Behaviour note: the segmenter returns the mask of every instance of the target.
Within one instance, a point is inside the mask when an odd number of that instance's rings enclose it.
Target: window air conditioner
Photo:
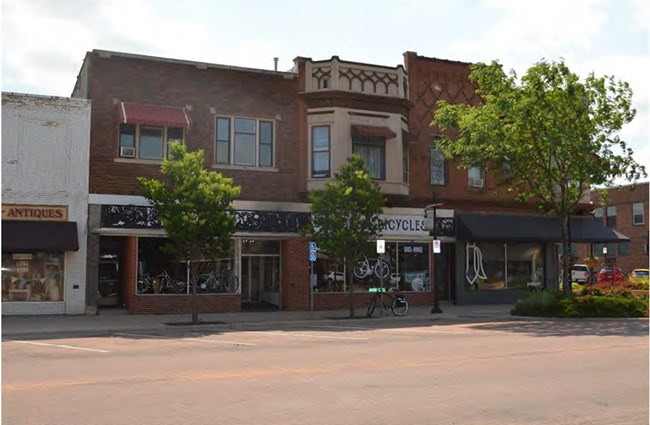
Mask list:
[[[470,179],[470,186],[474,188],[483,188],[484,186],[484,180],[479,178],[473,178],[475,179]]]
[[[133,147],[121,147],[120,150],[120,155],[121,157],[134,158],[135,156],[135,148]]]

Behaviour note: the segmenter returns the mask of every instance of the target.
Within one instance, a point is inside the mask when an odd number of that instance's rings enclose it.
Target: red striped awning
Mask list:
[[[121,102],[117,105],[119,118],[121,123],[130,124],[149,125],[187,128],[190,124],[190,120],[184,108],[176,107],[138,104],[134,103]]]
[[[382,137],[386,139],[391,139],[397,136],[395,132],[390,129],[386,127],[377,126],[359,125],[352,125],[352,134],[356,136],[377,137]]]

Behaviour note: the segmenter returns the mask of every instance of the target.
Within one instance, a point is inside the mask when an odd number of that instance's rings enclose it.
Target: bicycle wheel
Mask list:
[[[364,278],[368,276],[368,267],[365,262],[360,262],[354,267],[353,272],[355,278],[359,280],[363,280]]]
[[[375,275],[379,278],[382,279],[387,279],[390,274],[390,268],[388,264],[386,262],[379,260],[376,264],[374,270]]]
[[[373,314],[376,307],[377,301],[377,296],[374,296],[372,297],[367,309],[367,317],[371,317]]]
[[[405,315],[408,310],[408,302],[404,296],[395,296],[391,304],[391,310],[395,316],[401,316]]]
[[[233,293],[237,293],[239,289],[239,282],[236,276],[232,275],[228,277],[227,288],[228,292]]]

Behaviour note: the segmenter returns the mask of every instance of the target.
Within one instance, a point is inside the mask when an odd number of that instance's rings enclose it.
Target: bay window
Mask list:
[[[364,159],[369,171],[371,177],[378,180],[385,180],[385,138],[381,137],[365,136],[353,136],[353,153],[358,154]]]

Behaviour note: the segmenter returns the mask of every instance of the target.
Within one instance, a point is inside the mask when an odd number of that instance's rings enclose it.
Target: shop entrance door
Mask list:
[[[433,255],[435,263],[434,268],[434,280],[439,294],[440,300],[446,300],[455,301],[456,297],[456,290],[453,275],[455,268],[454,258],[455,258],[454,243],[441,243],[441,252]]]
[[[280,307],[279,278],[279,256],[242,256],[242,269],[241,274],[242,292],[241,296],[243,302],[265,304],[271,306]]]

